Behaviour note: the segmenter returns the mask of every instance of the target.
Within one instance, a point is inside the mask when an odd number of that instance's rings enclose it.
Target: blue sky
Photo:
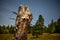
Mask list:
[[[33,14],[33,19],[31,24],[35,25],[33,24],[35,24],[37,19],[38,19],[39,14],[41,14],[44,18],[44,25],[46,25],[46,26],[50,23],[52,19],[55,21],[57,21],[58,18],[60,18],[60,0],[0,0],[0,25],[4,25],[2,24],[7,25],[15,25],[15,21],[13,20],[7,19],[10,18],[16,18],[16,15],[13,14],[12,11],[16,11],[17,13],[19,5],[22,5],[20,4],[24,5],[28,5],[32,14]]]

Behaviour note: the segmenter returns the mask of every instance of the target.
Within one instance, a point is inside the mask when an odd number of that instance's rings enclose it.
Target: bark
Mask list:
[[[16,18],[16,24],[14,25],[16,25],[14,29],[15,31],[15,35],[14,33],[15,37],[14,40],[27,40],[27,36],[29,28],[29,26],[31,22],[32,18],[32,14],[28,14],[31,12],[26,11],[27,9],[26,7],[25,12],[23,8],[25,8],[25,5],[24,7],[20,6],[21,7],[23,11],[21,13],[20,11],[22,10],[19,10],[18,14]]]

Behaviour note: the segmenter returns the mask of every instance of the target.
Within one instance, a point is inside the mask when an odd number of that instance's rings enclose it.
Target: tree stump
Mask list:
[[[16,19],[15,25],[16,25],[14,29],[15,33],[14,36],[15,36],[14,40],[27,40],[27,36],[30,24],[32,19],[32,15],[30,11],[29,12],[29,7],[27,6],[20,5],[19,8],[18,13]]]

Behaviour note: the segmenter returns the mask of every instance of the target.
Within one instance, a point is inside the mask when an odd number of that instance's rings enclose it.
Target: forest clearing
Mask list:
[[[39,38],[34,37],[30,34],[28,34],[28,40],[60,40],[60,34],[56,33],[52,34],[47,33],[43,33],[43,34],[38,37]],[[13,40],[14,36],[13,38],[13,34],[0,34],[0,40]]]

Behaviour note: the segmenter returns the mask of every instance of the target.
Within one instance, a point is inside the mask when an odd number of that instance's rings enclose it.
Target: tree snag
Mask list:
[[[29,7],[27,6],[20,5],[18,11],[15,24],[16,25],[14,29],[15,33],[14,36],[15,36],[14,40],[27,40],[27,36],[30,24],[32,20],[32,15],[30,11],[29,12]]]

